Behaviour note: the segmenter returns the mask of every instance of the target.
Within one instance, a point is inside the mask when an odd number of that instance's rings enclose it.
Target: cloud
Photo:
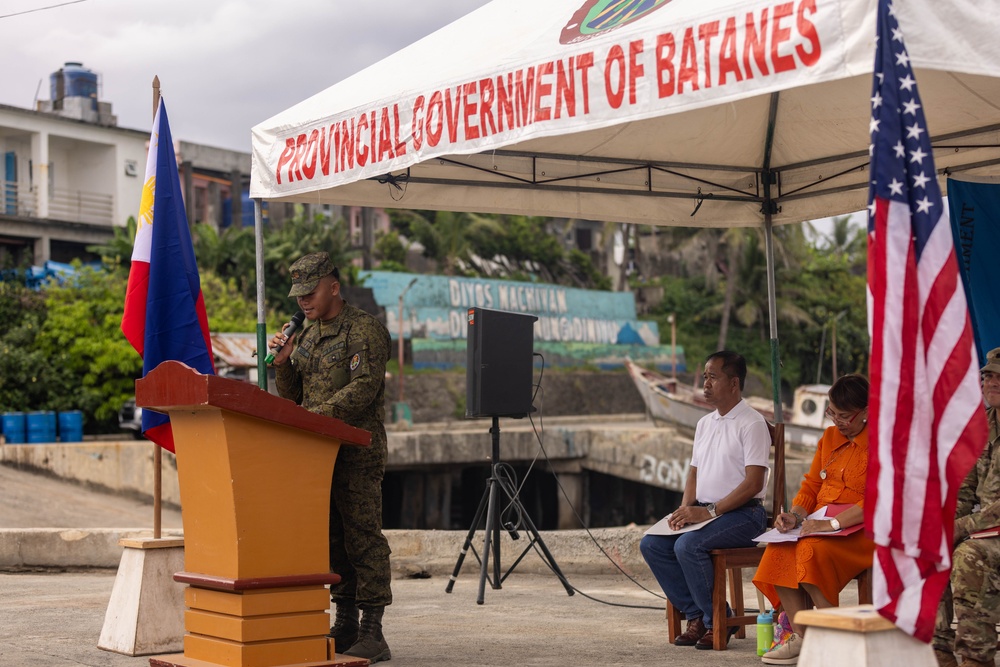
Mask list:
[[[80,62],[100,76],[100,100],[110,102],[121,126],[146,131],[152,119],[152,77],[159,76],[175,138],[249,152],[251,127],[483,5],[486,0],[382,0],[378,2],[356,2],[345,0],[141,0],[89,0],[73,5],[0,20],[0,62],[17,64],[5,69],[5,85],[0,91],[0,103],[32,109],[35,98],[49,99],[49,75],[67,62]],[[3,5],[6,14],[46,5],[46,0],[19,0]]]

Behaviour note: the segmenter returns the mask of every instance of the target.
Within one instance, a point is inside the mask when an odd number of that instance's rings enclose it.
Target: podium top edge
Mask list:
[[[179,361],[165,361],[135,383],[137,406],[167,413],[171,410],[217,408],[336,439],[342,444],[368,446],[372,435],[367,431],[347,424],[341,420],[311,412],[289,400],[275,396],[254,385],[241,381],[201,373]]]

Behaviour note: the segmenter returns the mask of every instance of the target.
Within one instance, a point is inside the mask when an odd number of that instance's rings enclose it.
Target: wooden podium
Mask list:
[[[169,414],[174,437],[185,542],[184,571],[174,575],[174,580],[185,584],[184,653],[150,658],[151,667],[203,667],[211,665],[234,667],[321,666],[368,663],[345,656],[338,662],[328,639],[330,598],[325,586],[341,579],[330,571],[328,533],[329,497],[334,465],[340,445],[370,445],[370,433],[306,410],[247,383],[202,374],[179,362],[167,361],[136,382],[136,405]]]

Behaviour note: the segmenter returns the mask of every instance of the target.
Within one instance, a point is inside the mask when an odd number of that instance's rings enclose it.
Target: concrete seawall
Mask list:
[[[118,568],[123,548],[118,545],[119,538],[151,537],[149,529],[100,528],[96,529],[38,529],[0,529],[0,570],[19,570],[37,568],[71,569],[76,568]],[[646,569],[637,546],[646,527],[629,526],[618,528],[543,532],[542,538],[559,567],[568,574],[609,574],[618,572],[616,564],[629,574],[635,574]],[[391,560],[395,576],[451,575],[468,531],[386,530],[392,552]],[[513,542],[505,532],[501,537],[501,564],[507,569],[528,545],[527,535],[522,532],[519,540]],[[550,572],[537,553],[529,553],[516,567],[517,572],[540,574]],[[471,553],[465,559],[461,577],[478,577],[479,564]],[[481,555],[484,536],[480,531],[472,543]],[[182,535],[182,531],[164,531],[164,537]]]
[[[547,457],[560,465],[560,475],[588,470],[674,491],[682,491],[691,447],[691,440],[671,429],[654,427],[637,415],[583,419],[578,417],[549,419],[541,437]],[[0,463],[128,497],[151,501],[153,444],[143,441],[87,441],[80,443],[0,446]],[[122,550],[117,541],[124,537],[150,536],[149,528],[54,529],[41,527],[29,529],[0,529],[0,569],[118,567]],[[464,421],[449,425],[421,425],[409,430],[394,430],[389,434],[390,470],[483,462],[490,452],[489,423]],[[645,527],[630,526],[587,530],[574,529],[542,532],[543,538],[559,566],[567,572],[596,574],[616,572],[614,562],[630,573],[646,569],[637,546]],[[398,574],[450,574],[464,542],[467,530],[386,530],[393,552],[393,565]],[[530,461],[536,454],[539,445],[527,420],[501,420],[504,461]],[[175,457],[167,452],[162,458],[162,501],[166,507],[180,507]],[[787,494],[789,502],[812,457],[789,451],[786,464]],[[508,567],[528,544],[524,531],[515,543],[503,532],[501,563]],[[548,570],[539,556],[530,553],[518,566],[517,571],[544,573]],[[466,558],[463,576],[478,576],[478,564],[471,554]],[[481,553],[484,536],[480,531],[472,545]],[[164,530],[165,536],[181,532]]]
[[[592,416],[547,418],[539,435],[547,458],[560,463],[564,471],[587,469],[682,492],[687,461],[690,457],[691,439],[671,429],[656,427],[645,421],[641,414]],[[146,441],[89,440],[81,442],[0,446],[0,463],[27,470],[41,472],[98,489],[150,500],[153,486],[153,445]],[[388,432],[389,461],[388,470],[427,469],[435,466],[478,465],[488,460],[492,450],[489,420],[465,421],[420,425],[407,429],[393,429]],[[501,458],[508,462],[529,462],[539,454],[539,442],[529,420],[501,419]],[[176,459],[166,451],[162,458],[162,502],[173,507],[180,507]]]

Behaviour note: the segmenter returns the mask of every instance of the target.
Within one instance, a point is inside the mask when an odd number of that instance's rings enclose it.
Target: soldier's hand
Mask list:
[[[273,365],[278,366],[283,365],[289,358],[293,350],[293,345],[291,344],[295,338],[295,334],[288,336],[283,332],[291,325],[287,322],[283,327],[281,332],[275,334],[269,343],[269,348],[274,355]],[[280,351],[276,351],[278,347],[282,347]]]

